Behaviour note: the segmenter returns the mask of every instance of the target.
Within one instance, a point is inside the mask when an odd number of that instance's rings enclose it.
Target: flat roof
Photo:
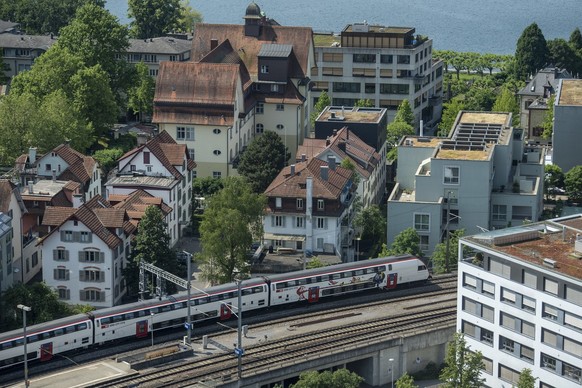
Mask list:
[[[106,183],[106,186],[143,186],[154,187],[167,188],[171,187],[179,182],[179,181],[173,178],[163,177],[141,176],[118,176],[113,178]]]
[[[561,85],[559,96],[558,105],[582,105],[582,80],[576,79],[563,79]]]
[[[582,232],[582,213],[573,216],[554,219],[532,224],[496,230],[462,238],[461,240],[466,240],[489,248],[517,259],[542,267],[546,270],[553,271],[582,280]],[[547,264],[556,262],[553,267]],[[551,260],[545,263],[545,259]]]
[[[368,32],[375,33],[398,34],[412,34],[415,32],[415,28],[411,27],[384,26],[382,25],[370,25],[366,23],[353,23],[346,26],[342,32],[363,32],[358,29],[367,27]],[[353,29],[355,25],[355,30]]]
[[[317,121],[331,121],[336,122],[339,124],[350,122],[358,123],[379,123],[386,111],[385,108],[355,107],[348,107],[330,106],[325,108],[323,112],[319,116]]]
[[[26,199],[30,199],[30,197],[40,197],[44,196],[48,197],[52,197],[61,191],[70,181],[48,180],[40,180],[33,184],[33,189],[32,194],[29,190],[29,185],[23,186],[21,195]]]

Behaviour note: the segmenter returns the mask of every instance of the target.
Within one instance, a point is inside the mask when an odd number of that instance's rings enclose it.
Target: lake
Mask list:
[[[370,0],[351,1],[343,0],[329,1],[297,0],[289,1],[273,0],[257,2],[267,17],[274,19],[282,25],[312,27],[314,31],[340,32],[347,24],[366,21],[370,24],[378,24],[388,26],[414,27],[418,34],[426,35],[433,39],[434,49],[504,54],[514,54],[517,40],[525,28],[533,22],[538,24],[546,39],[563,38],[567,40],[575,28],[582,28],[582,2],[578,0],[490,0],[485,2],[480,0]],[[244,13],[251,0],[207,0],[205,1],[190,1],[191,6],[202,14],[206,23],[242,24]],[[124,23],[128,23],[127,12],[127,0],[107,0],[106,7]]]

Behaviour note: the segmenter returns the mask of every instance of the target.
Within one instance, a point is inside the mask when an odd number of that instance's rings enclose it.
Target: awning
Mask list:
[[[305,241],[305,236],[303,235],[287,235],[279,234],[265,233],[264,235],[264,239],[267,240],[273,240],[292,241]]]

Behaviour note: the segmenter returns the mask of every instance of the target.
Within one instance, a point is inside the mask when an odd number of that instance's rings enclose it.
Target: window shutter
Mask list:
[[[65,270],[65,280],[70,280],[70,272],[69,270]]]
[[[64,231],[60,231],[61,241],[65,241],[65,233]]]
[[[52,270],[54,271],[54,279],[57,280],[58,280],[58,270],[56,269]]]
[[[57,250],[53,250],[53,260],[57,260],[58,258],[58,252]]]
[[[69,260],[69,251],[67,250],[64,251],[64,256],[67,261]]]
[[[282,226],[285,227],[286,219],[286,217],[285,216],[281,216],[282,222]]]
[[[86,299],[86,294],[84,290],[81,290],[79,293],[79,297],[81,301],[85,301]]]
[[[81,270],[80,272],[79,270],[79,280],[81,281],[85,281],[85,271]]]
[[[80,242],[80,232],[73,232],[73,241],[76,242]]]
[[[80,262],[84,262],[86,261],[85,252],[83,251],[79,251],[78,254],[78,258]]]
[[[271,226],[274,227],[275,225],[275,216],[271,216]]]
[[[70,289],[67,289],[66,292],[66,299],[69,300],[70,298]]]
[[[92,234],[90,231],[88,234],[88,243],[92,243]]]
[[[100,282],[104,282],[105,280],[105,273],[106,272],[102,271],[101,270],[99,280]]]
[[[102,291],[98,294],[100,295],[99,300],[100,301],[102,302],[105,301],[105,293],[106,292]]]
[[[102,263],[104,262],[104,252],[99,252],[99,262]]]
[[[328,219],[326,218],[324,218],[324,228],[327,229],[328,229]]]

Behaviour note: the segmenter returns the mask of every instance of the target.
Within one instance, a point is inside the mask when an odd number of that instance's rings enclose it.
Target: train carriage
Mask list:
[[[27,356],[28,360],[40,359],[42,361],[50,360],[54,355],[76,349],[89,346],[93,344],[93,324],[91,318],[86,314],[78,314],[73,316],[27,327]],[[24,362],[24,351],[23,330],[19,329],[0,334],[0,368]]]
[[[323,297],[345,294],[371,288],[393,289],[399,285],[428,280],[429,274],[425,262],[415,256],[403,255],[368,260],[296,272],[273,276],[269,278],[271,295],[270,302],[272,306],[301,301],[316,302]]]

